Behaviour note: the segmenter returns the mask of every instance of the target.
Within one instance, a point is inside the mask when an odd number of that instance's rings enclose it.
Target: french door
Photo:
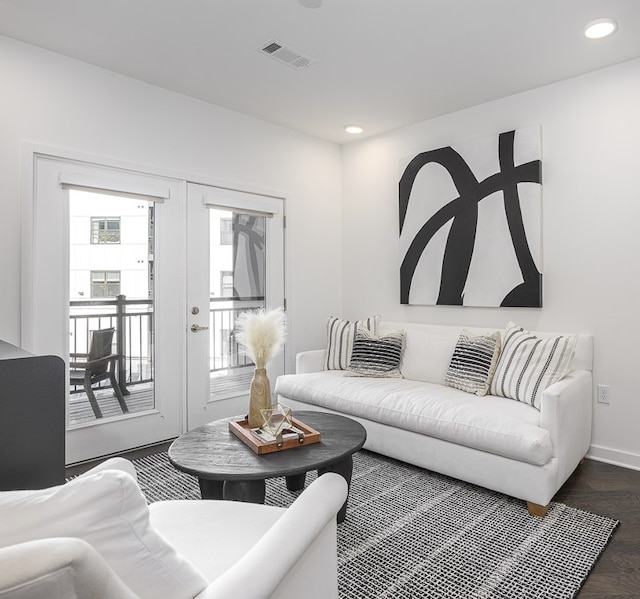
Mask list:
[[[60,355],[68,361],[66,460],[68,464],[171,439],[194,427],[217,418],[246,413],[253,367],[234,337],[235,321],[244,310],[284,306],[284,202],[282,198],[190,183],[186,181],[89,163],[80,159],[58,157],[34,150],[29,155],[33,169],[25,174],[26,188],[24,204],[22,346],[33,353]],[[284,371],[284,351],[268,365],[271,382]],[[102,347],[104,358],[94,359],[97,348]],[[88,365],[99,365],[96,374]]]
[[[197,184],[187,184],[187,313],[188,320],[187,365],[188,429],[221,417],[247,413],[249,387],[254,367],[235,338],[235,321],[241,313],[248,310],[277,308],[284,305],[284,206],[281,198]],[[268,366],[268,372],[272,385],[278,375],[284,373],[284,352],[280,352]]]
[[[25,238],[22,345],[34,353],[59,355],[68,360],[69,368],[66,420],[66,462],[71,463],[121,451],[175,437],[183,431],[185,342],[184,295],[185,276],[184,187],[179,181],[48,156],[35,154],[33,168],[34,192],[30,202],[26,201],[25,220],[30,226]],[[97,347],[103,349],[100,359],[90,356]]]

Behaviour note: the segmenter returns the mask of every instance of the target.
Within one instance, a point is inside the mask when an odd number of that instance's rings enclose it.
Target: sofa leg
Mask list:
[[[530,514],[534,516],[542,517],[546,516],[547,512],[548,512],[549,504],[543,506],[532,502],[527,502],[527,508]]]

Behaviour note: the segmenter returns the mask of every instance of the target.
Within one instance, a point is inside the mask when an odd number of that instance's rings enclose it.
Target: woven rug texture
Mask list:
[[[354,454],[354,468],[346,520],[338,526],[338,573],[340,597],[344,599],[388,598],[435,599],[567,599],[575,597],[618,525],[618,521],[553,502],[545,518],[531,517],[522,501],[366,451]],[[168,499],[200,499],[197,478],[178,471],[171,466],[165,452],[134,460],[142,490],[149,502]],[[266,504],[287,507],[300,494],[287,491],[283,478],[267,480]],[[307,486],[315,477],[315,473],[307,473]]]

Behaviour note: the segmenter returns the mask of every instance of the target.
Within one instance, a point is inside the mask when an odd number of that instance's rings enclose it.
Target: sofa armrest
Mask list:
[[[49,538],[12,545],[0,549],[0,598],[23,599],[50,599],[56,597],[74,598],[99,597],[103,599],[134,599],[138,598],[119,578],[100,555],[89,543],[77,538]]]
[[[345,479],[338,474],[328,473],[318,478],[304,491],[256,544],[235,564],[198,595],[196,599],[261,599],[268,597],[282,599],[304,596],[325,599],[337,599],[337,548],[336,515],[347,497],[348,489]]]
[[[296,374],[315,372],[323,371],[323,361],[325,353],[325,350],[312,350],[298,353],[296,357]]]
[[[556,383],[547,388],[542,395],[540,415],[540,426],[549,431],[555,454],[559,459],[560,469],[558,473],[561,483],[570,475],[587,452],[591,441],[592,413],[592,373],[584,370],[578,370],[572,372]]]

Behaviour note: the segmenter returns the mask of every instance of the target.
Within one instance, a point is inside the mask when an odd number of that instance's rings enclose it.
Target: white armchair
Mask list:
[[[347,484],[340,475],[326,474],[314,481],[288,509],[245,503],[222,501],[164,501],[148,505],[135,479],[135,472],[130,462],[118,458],[110,460],[65,485],[37,491],[0,491],[0,599],[35,599],[78,598],[125,599],[142,598],[253,599],[307,597],[322,599],[337,598],[336,514],[347,497]]]

